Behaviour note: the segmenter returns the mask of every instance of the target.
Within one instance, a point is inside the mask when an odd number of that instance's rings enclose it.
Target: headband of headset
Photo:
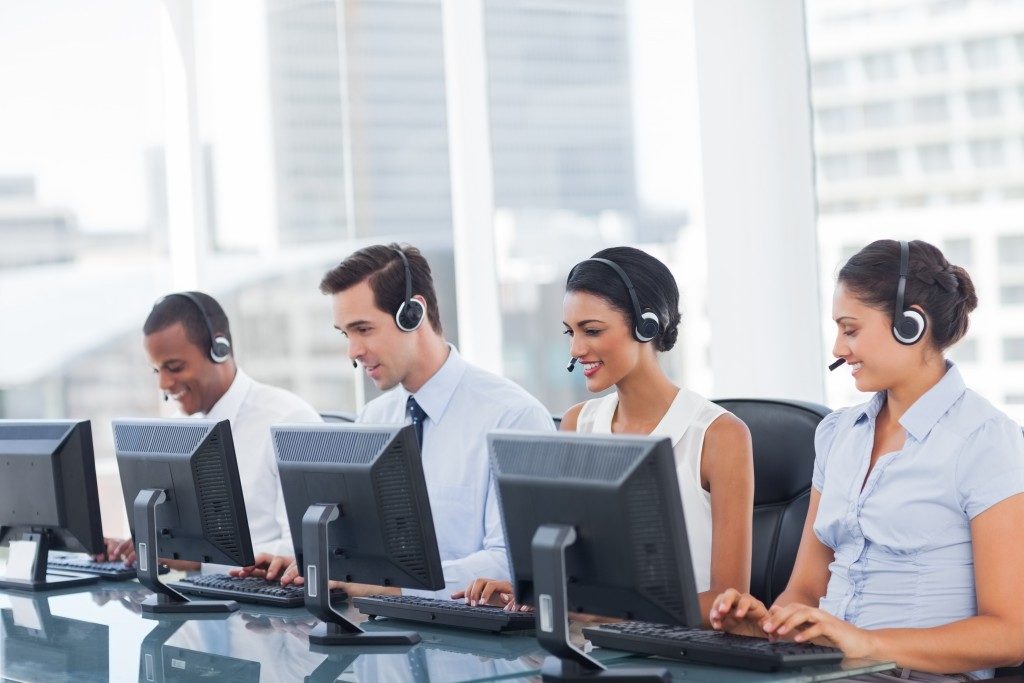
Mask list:
[[[212,323],[206,310],[198,298],[191,292],[176,292],[167,296],[178,296],[186,299],[192,303],[199,312],[206,328],[208,332],[211,343],[208,353],[211,360],[215,363],[224,363],[230,356],[231,348],[231,344],[225,335],[217,335],[214,330]]]
[[[632,332],[635,339],[642,343],[647,343],[654,339],[660,331],[661,325],[657,315],[650,311],[644,312],[641,307],[634,286],[625,271],[617,264],[605,258],[593,257],[580,263],[595,262],[601,263],[613,269],[620,278],[626,287],[632,304],[634,326]],[[570,270],[570,279],[573,274]],[[574,270],[579,264],[572,269]]]

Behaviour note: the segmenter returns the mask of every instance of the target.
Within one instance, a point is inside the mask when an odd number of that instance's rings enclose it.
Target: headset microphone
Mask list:
[[[829,371],[833,371],[846,362],[844,358],[839,358],[828,366]]]
[[[569,372],[573,372],[575,364],[579,361],[577,357],[572,357],[569,363],[567,364],[566,369]]]
[[[169,396],[167,393],[163,393],[163,398],[164,402],[168,402],[169,400]]]
[[[355,369],[359,368],[358,367],[356,360],[352,360],[352,367]]]

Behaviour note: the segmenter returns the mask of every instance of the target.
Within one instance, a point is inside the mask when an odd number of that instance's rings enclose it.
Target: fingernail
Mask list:
[[[477,607],[477,602],[478,601],[475,600],[471,601],[471,606],[475,607],[476,605]]]

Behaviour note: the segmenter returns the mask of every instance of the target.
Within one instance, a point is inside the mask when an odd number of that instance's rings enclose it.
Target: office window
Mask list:
[[[687,215],[700,201],[690,129],[685,124],[697,102],[695,84],[681,90],[677,76],[692,69],[693,54],[679,37],[689,32],[687,5],[676,0],[660,0],[629,3],[618,0],[509,2],[505,0],[483,1],[495,213],[494,222],[506,373],[557,413],[589,396],[579,379],[564,372],[569,339],[562,335],[562,303],[566,275],[575,263],[604,247],[625,244],[638,246],[666,262],[677,276],[684,311],[702,310],[704,253],[698,248],[682,248],[700,234]],[[699,314],[680,328],[680,344],[661,358],[666,371],[698,389],[707,367],[701,352],[707,341],[702,337],[685,338],[700,331]]]
[[[960,266],[968,270],[973,266],[973,242],[971,238],[964,237],[962,238],[947,238],[943,243],[942,250],[948,261],[952,264]]]
[[[899,163],[900,163],[898,150],[894,149],[882,149],[878,150],[870,150],[865,155],[865,175],[872,177],[885,177],[898,175],[900,171]]]
[[[968,91],[967,96],[969,111],[974,118],[990,118],[995,116],[999,116],[1002,112],[1002,92],[996,89],[978,90]]]
[[[889,101],[867,103],[863,109],[863,113],[864,123],[866,127],[875,128],[889,127],[895,125],[898,119],[898,110],[895,102]]]
[[[912,113],[914,121],[920,123],[930,123],[947,121],[949,118],[949,97],[943,94],[931,95],[914,98],[912,102]]]
[[[1018,235],[1003,235],[998,237],[997,242],[997,252],[1000,265],[1016,266],[1020,265],[1024,265],[1024,234]]]
[[[984,169],[1002,166],[1005,161],[1005,145],[1003,140],[999,139],[984,139],[970,141],[969,148],[971,159],[975,167]]]
[[[891,53],[876,53],[863,56],[861,61],[865,76],[868,81],[875,82],[881,82],[895,79],[897,75],[897,64],[895,56]]]
[[[917,47],[912,50],[912,58],[915,68],[917,74],[923,76],[928,75],[945,73],[948,69],[947,51],[945,46],[940,44],[936,44]]]
[[[1024,285],[1018,284],[1012,285],[1002,285],[1000,288],[1000,303],[1004,305],[1019,305],[1024,304]]]
[[[847,70],[846,63],[841,60],[829,60],[827,61],[815,62],[812,67],[812,81],[816,87],[826,88],[845,84],[847,81]]]
[[[824,155],[819,160],[820,167],[825,179],[831,182],[849,180],[857,176],[856,174],[853,157],[848,154],[834,154],[832,155]]]
[[[963,45],[965,58],[970,70],[982,70],[991,69],[999,66],[1001,62],[1000,47],[1000,39],[994,37],[965,41]]]
[[[822,108],[816,111],[816,117],[821,130],[826,133],[840,133],[847,132],[857,129],[859,117],[854,109],[849,107],[833,107],[831,108]]]
[[[1024,361],[1024,337],[1007,337],[1002,340],[1003,360],[1010,362],[1017,362]]]
[[[929,173],[943,172],[952,169],[952,158],[950,145],[945,143],[939,143],[935,144],[923,145],[917,147],[917,154],[920,167],[922,171]]]

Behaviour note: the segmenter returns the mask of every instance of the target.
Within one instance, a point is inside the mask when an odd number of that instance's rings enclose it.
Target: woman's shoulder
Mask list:
[[[596,422],[607,421],[610,430],[610,416],[618,402],[618,396],[615,391],[606,395],[578,403],[567,410],[563,416],[560,425],[560,429],[566,431],[592,431]]]

